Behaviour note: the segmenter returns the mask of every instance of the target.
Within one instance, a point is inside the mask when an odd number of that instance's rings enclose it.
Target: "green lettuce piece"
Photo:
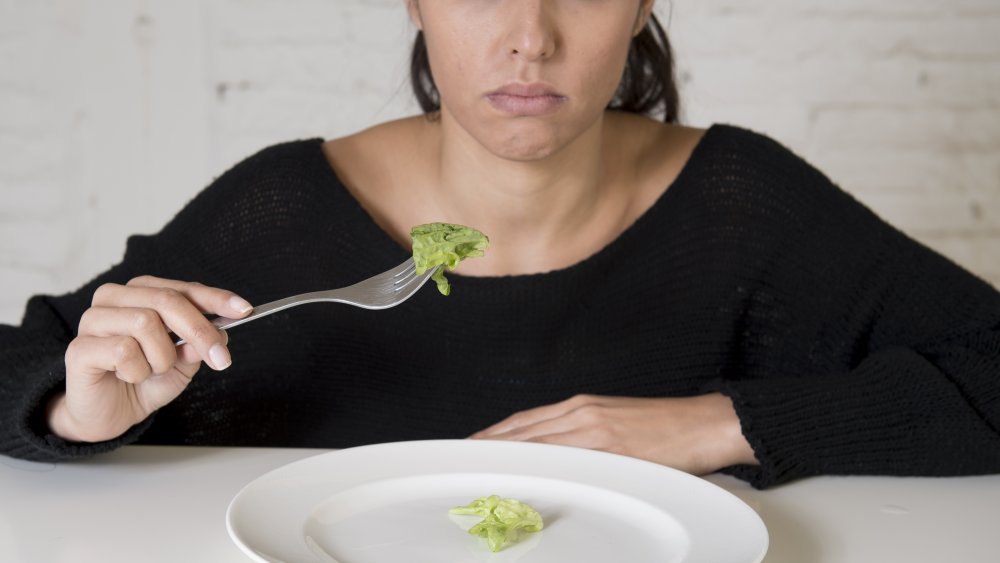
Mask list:
[[[540,531],[543,527],[543,521],[539,513],[529,505],[514,499],[503,499],[497,495],[481,497],[464,506],[455,507],[449,510],[451,514],[481,516],[483,520],[468,530],[470,534],[485,538],[491,551],[496,552],[517,541],[520,530],[530,533]]]
[[[412,248],[417,274],[422,275],[425,271],[441,266],[432,276],[440,293],[446,296],[450,294],[450,285],[444,274],[444,269],[454,270],[462,260],[472,257],[482,257],[489,243],[488,237],[476,229],[460,225],[445,223],[431,223],[416,226],[411,229]]]

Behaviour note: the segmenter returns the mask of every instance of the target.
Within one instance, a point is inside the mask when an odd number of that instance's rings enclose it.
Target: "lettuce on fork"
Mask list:
[[[461,261],[467,258],[482,256],[489,243],[488,237],[476,229],[460,225],[445,223],[430,223],[416,226],[411,229],[412,251],[417,274],[420,275],[430,269],[441,266],[432,276],[440,293],[446,296],[450,294],[450,285],[444,274],[444,269],[454,270]]]
[[[496,552],[517,541],[520,530],[531,533],[540,531],[544,525],[541,516],[534,508],[527,504],[514,499],[507,498],[503,499],[497,495],[492,495],[488,497],[481,497],[464,506],[455,507],[449,510],[450,514],[481,516],[483,520],[469,529],[469,533],[486,539],[491,551]]]

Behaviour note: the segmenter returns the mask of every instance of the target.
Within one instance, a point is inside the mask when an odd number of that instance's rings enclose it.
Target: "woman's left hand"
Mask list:
[[[709,473],[730,465],[758,463],[752,449],[742,434],[740,422],[729,398],[719,393],[681,398],[638,398],[586,395],[578,395],[561,402],[519,412],[475,434],[470,438],[524,441],[566,445],[606,451],[648,460],[695,474]]]

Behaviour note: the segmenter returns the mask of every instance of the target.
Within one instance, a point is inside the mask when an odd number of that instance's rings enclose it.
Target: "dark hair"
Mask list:
[[[667,36],[655,15],[651,14],[646,26],[631,42],[626,65],[616,94],[608,105],[608,109],[647,115],[661,115],[665,122],[677,123],[680,103],[674,72],[674,61],[671,47]],[[440,96],[432,76],[423,32],[418,30],[414,43],[411,56],[410,79],[414,95],[425,114],[431,114],[440,110]]]

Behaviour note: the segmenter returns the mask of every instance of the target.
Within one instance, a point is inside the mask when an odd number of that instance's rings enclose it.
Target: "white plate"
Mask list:
[[[241,490],[229,505],[226,525],[235,543],[254,561],[366,563],[374,562],[451,563],[619,562],[756,563],[762,560],[768,545],[767,530],[757,514],[735,496],[704,480],[673,469],[628,457],[576,448],[515,442],[459,440],[432,440],[382,444],[346,449],[301,460],[263,475]],[[492,554],[482,539],[465,533],[479,518],[449,515],[447,509],[493,493],[529,503],[540,512],[546,525],[541,532],[523,535],[518,543]]]

